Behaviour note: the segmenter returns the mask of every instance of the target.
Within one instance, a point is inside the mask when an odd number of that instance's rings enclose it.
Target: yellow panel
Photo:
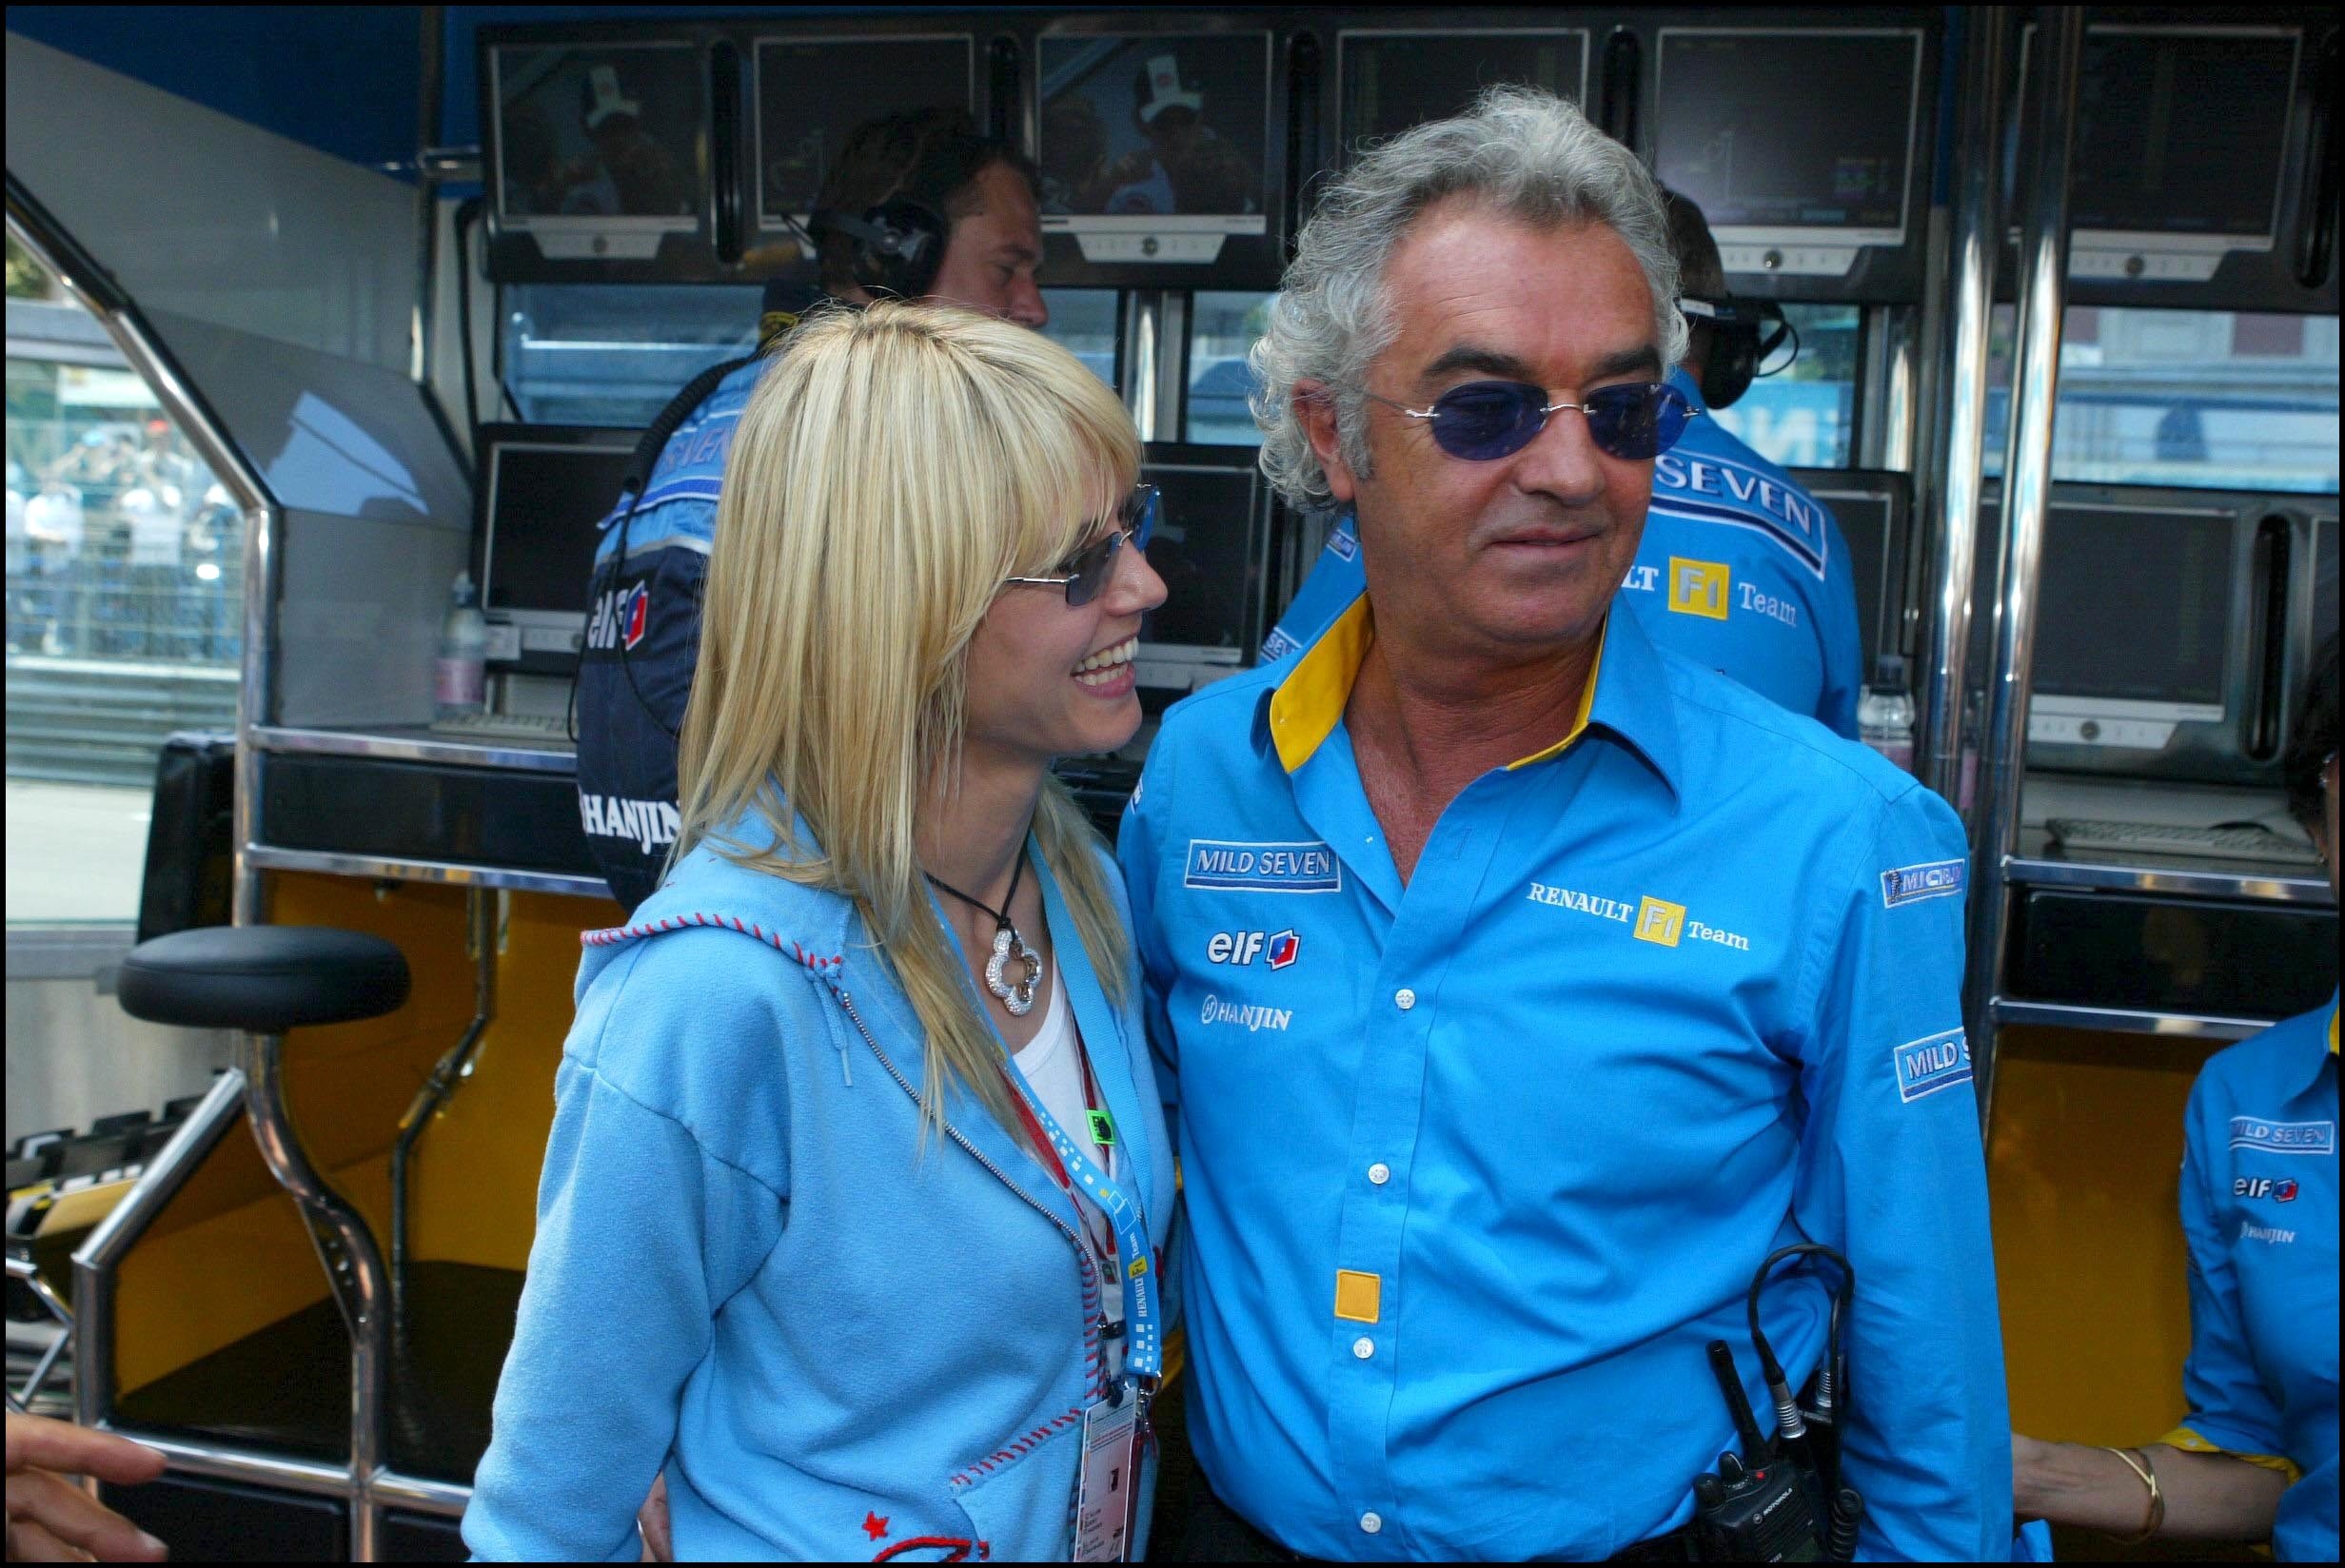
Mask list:
[[[1337,1270],[1334,1313],[1338,1319],[1371,1323],[1379,1322],[1381,1280],[1378,1274],[1348,1270]]]
[[[536,1192],[553,1113],[554,1078],[573,1013],[572,993],[581,956],[580,931],[621,922],[616,903],[554,894],[514,894],[511,899],[497,975],[497,1015],[482,1041],[471,1077],[462,1082],[418,1144],[411,1177],[411,1245],[415,1258],[516,1269],[524,1267],[534,1229]]]
[[[128,1393],[321,1300],[328,1293],[325,1279],[294,1204],[283,1194],[210,1216],[160,1236],[151,1233],[129,1251],[119,1271],[115,1323],[115,1376],[119,1391]],[[225,1141],[209,1164],[245,1153],[259,1163],[249,1140],[241,1134]]]
[[[2173,1427],[2184,1412],[2180,1375],[2189,1337],[2185,1250],[2176,1214],[2186,1096],[2211,1048],[2149,1036],[2013,1029],[2001,1032],[1988,1166],[2013,1424],[2040,1439],[2112,1444],[2143,1443]]]

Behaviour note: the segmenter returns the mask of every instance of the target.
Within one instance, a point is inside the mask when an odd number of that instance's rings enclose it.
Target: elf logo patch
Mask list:
[[[2234,1180],[2232,1190],[2235,1197],[2246,1199],[2268,1199],[2281,1203],[2293,1202],[2299,1193],[2299,1183],[2294,1178],[2240,1177]]]
[[[640,581],[631,588],[611,590],[601,596],[594,609],[587,635],[587,646],[601,651],[622,646],[631,650],[640,644],[646,634],[648,622],[648,584]]]
[[[1237,967],[1251,966],[1259,956],[1271,970],[1282,970],[1293,964],[1299,955],[1299,935],[1291,929],[1272,933],[1257,931],[1218,931],[1209,939],[1206,957],[1209,963]]]
[[[1270,969],[1276,970],[1291,966],[1299,956],[1300,937],[1294,931],[1287,930],[1271,936],[1266,961]]]

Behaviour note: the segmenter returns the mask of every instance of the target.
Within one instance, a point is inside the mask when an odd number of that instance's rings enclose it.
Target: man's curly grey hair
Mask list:
[[[1341,454],[1354,473],[1368,473],[1363,385],[1370,365],[1396,331],[1382,275],[1394,247],[1424,209],[1450,196],[1476,196],[1508,216],[1542,229],[1591,222],[1608,225],[1626,243],[1646,277],[1653,298],[1655,336],[1666,370],[1685,351],[1688,330],[1677,305],[1678,275],[1659,188],[1632,152],[1593,127],[1574,105],[1541,90],[1497,86],[1484,92],[1468,114],[1418,127],[1370,150],[1326,191],[1301,233],[1264,333],[1249,356],[1257,382],[1251,406],[1264,436],[1259,461],[1264,473],[1297,507],[1326,506],[1331,500],[1325,472],[1291,404],[1296,383],[1318,381],[1333,390]]]

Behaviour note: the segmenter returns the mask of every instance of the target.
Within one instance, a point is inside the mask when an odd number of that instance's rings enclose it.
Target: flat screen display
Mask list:
[[[2170,235],[2190,233],[2268,240],[2273,236],[2296,62],[2297,37],[2291,31],[2131,29],[2094,28],[2087,34],[2081,65],[2070,218],[2075,230]]]
[[[1896,244],[1903,238],[1921,49],[1921,35],[1909,29],[1774,30],[1664,29],[1659,36],[1653,167],[1662,183],[1698,203],[1715,231],[1819,230],[1845,231],[1873,244]]]
[[[489,51],[497,124],[495,181],[499,221],[506,229],[694,229],[706,205],[705,83],[696,48],[686,42],[500,45]]]
[[[1037,151],[1043,178],[1044,227],[1064,231],[1133,226],[1150,229],[1197,228],[1242,235],[1266,232],[1271,44],[1267,31],[1225,34],[1044,36],[1037,43],[1040,114]]]
[[[809,215],[838,154],[859,127],[883,118],[941,107],[975,112],[975,43],[967,33],[951,35],[759,40],[754,49],[755,153],[759,226],[772,228]]]
[[[513,438],[495,441],[486,451],[487,508],[483,567],[483,605],[489,610],[586,613],[594,554],[600,539],[595,525],[609,513],[621,488],[633,449],[633,432],[615,432],[620,444],[585,445]]]
[[[1579,105],[1586,102],[1588,35],[1584,29],[1543,29],[1429,31],[1367,29],[1344,31],[1338,39],[1342,138],[1347,147],[1397,134],[1421,124],[1463,113],[1484,88],[1500,83],[1536,87]]]
[[[1143,468],[1143,479],[1160,488],[1160,511],[1147,559],[1167,585],[1167,602],[1145,617],[1140,635],[1144,643],[1201,648],[1251,649],[1255,637],[1248,611],[1252,602],[1260,555],[1260,475],[1253,467],[1231,468],[1152,463]]]
[[[2234,519],[2228,515],[2065,506],[2053,508],[2047,519],[2034,655],[2034,689],[2040,695],[2214,707],[2219,711],[2225,699],[2226,653],[2233,637]],[[1982,578],[1991,578],[1992,566],[1981,563]]]
[[[1830,476],[1795,475],[1829,509],[1849,549],[1864,663],[1867,671],[1878,653],[1899,651],[1896,641],[1884,639],[1882,620],[1887,571],[1896,503],[1889,495],[1875,491],[1836,488],[1829,481]]]

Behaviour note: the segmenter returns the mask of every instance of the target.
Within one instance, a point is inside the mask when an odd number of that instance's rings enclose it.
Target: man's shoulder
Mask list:
[[[1681,720],[1679,728],[1691,787],[1731,780],[1736,786],[1778,790],[1808,801],[1829,800],[1855,810],[1908,801],[1924,792],[1915,778],[1864,745],[1840,735],[1811,716],[1795,714],[1733,678],[1672,649],[1656,647]]]
[[[1217,768],[1243,768],[1262,759],[1255,726],[1265,696],[1291,668],[1290,660],[1258,664],[1219,680],[1178,700],[1166,711],[1149,753],[1149,770],[1157,772],[1162,758],[1178,759],[1186,771],[1193,758]]]
[[[1828,578],[1835,557],[1844,559],[1847,552],[1830,510],[1787,472],[1715,421],[1697,421],[1679,445],[1657,460],[1647,535],[1654,542],[1682,538],[1726,537],[1735,530],[1753,540],[1765,539],[1778,554],[1818,581]]]
[[[2311,1066],[2324,1049],[2335,1003],[2280,1021],[2215,1053],[2206,1064],[2193,1091],[2194,1107],[2203,1115],[2227,1116],[2236,1111],[2256,1118],[2276,1117],[2286,1102],[2305,1090],[2314,1082]]]

